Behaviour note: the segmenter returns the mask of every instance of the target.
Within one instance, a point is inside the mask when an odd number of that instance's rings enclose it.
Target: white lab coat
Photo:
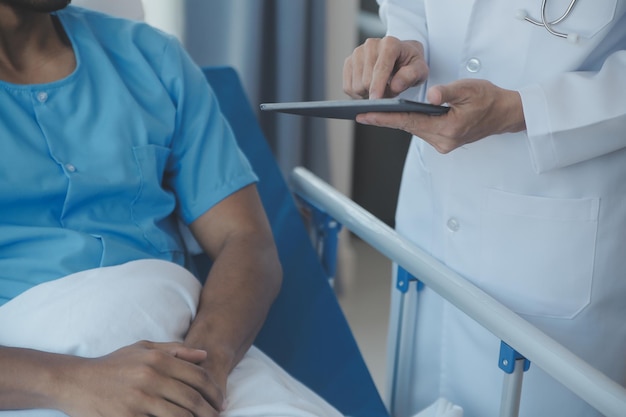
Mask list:
[[[379,0],[381,16],[390,34],[401,39],[417,39],[424,43],[431,70],[427,86],[468,78],[487,79],[501,87],[520,91],[527,125],[527,132],[490,137],[443,155],[418,138],[413,139],[405,165],[396,218],[397,230],[618,382],[626,386],[626,0],[578,0],[570,16],[554,29],[579,35],[577,44],[551,35],[544,29],[515,18],[520,8],[538,19],[541,1],[518,0]],[[413,318],[403,331],[410,336],[400,344],[399,399],[395,404],[398,417],[409,416],[442,396],[465,408],[465,417],[490,417],[498,415],[503,372],[497,367],[499,341],[427,288],[424,292],[409,291],[404,313]],[[588,406],[533,365],[525,377],[520,416],[583,417],[598,415]],[[398,291],[393,291],[389,352],[395,352],[395,322],[398,317]],[[548,16],[559,16],[567,7],[569,0],[548,0]],[[423,95],[424,88],[406,95]]]

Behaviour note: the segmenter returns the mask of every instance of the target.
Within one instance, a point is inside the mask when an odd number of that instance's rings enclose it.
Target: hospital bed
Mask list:
[[[254,343],[276,362],[344,414],[351,417],[390,417],[369,372],[330,284],[333,267],[332,262],[334,250],[329,242],[335,241],[328,232],[332,227],[321,232],[318,236],[323,236],[325,255],[320,257],[311,240],[311,232],[302,221],[301,212],[278,166],[262,132],[236,72],[230,67],[203,67],[206,78],[218,97],[222,111],[230,122],[240,146],[250,161],[260,180],[257,186],[273,230],[283,269],[284,277],[281,292],[270,311],[264,326]],[[139,0],[74,0],[72,4],[132,19],[143,19],[146,6],[155,7]],[[196,255],[194,261],[198,276],[205,276],[210,264],[205,256]],[[329,224],[325,215],[318,213],[314,214],[325,227]]]
[[[310,236],[310,231],[305,225],[299,206],[293,196],[278,166],[235,71],[228,67],[208,67],[203,69],[206,77],[218,98],[221,109],[230,123],[241,148],[250,161],[259,179],[257,187],[272,228],[283,269],[283,285],[278,297],[271,309],[265,324],[254,343],[283,368],[333,405],[346,416],[357,417],[388,417],[389,415],[377,390],[329,282],[331,271],[322,264]],[[206,258],[201,257],[195,261],[202,268],[207,269]],[[201,271],[199,276],[206,276]]]
[[[396,289],[404,294],[412,283],[425,284],[502,340],[500,358],[494,358],[494,366],[499,366],[505,374],[501,400],[501,416],[517,416],[524,372],[530,362],[542,369],[605,415],[611,417],[626,417],[626,390],[466,280],[434,259],[345,196],[304,168],[295,168],[289,186],[280,172],[245,94],[235,71],[227,67],[203,68],[207,79],[217,95],[223,112],[230,121],[240,146],[251,162],[260,179],[258,188],[273,229],[284,270],[284,285],[255,343],[285,369],[332,404],[348,417],[393,417],[394,400],[398,392],[394,376],[390,379],[391,389],[387,401],[391,415],[377,391],[329,282],[333,274],[337,234],[341,224],[398,265]],[[306,227],[302,217],[303,208],[312,213],[313,222]],[[399,320],[397,338],[402,337],[402,324]]]
[[[328,214],[335,222],[339,222],[390,259],[399,265],[396,289],[405,294],[411,282],[419,279],[420,285],[427,285],[503,341],[499,359],[494,357],[494,367],[497,363],[505,374],[502,391],[500,416],[517,416],[524,372],[531,362],[543,370],[606,416],[617,417],[626,417],[626,389],[610,379],[564,347],[462,277],[436,260],[339,192],[304,168],[295,168],[292,180],[294,192]],[[398,390],[393,376],[389,382],[392,386],[389,401],[393,416],[393,403]],[[401,338],[402,323],[398,322],[397,338]]]

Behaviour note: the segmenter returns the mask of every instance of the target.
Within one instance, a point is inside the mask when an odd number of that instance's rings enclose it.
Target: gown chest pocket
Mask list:
[[[135,199],[132,204],[132,214],[134,222],[143,232],[143,236],[160,252],[168,252],[180,250],[180,245],[177,239],[177,223],[170,220],[176,206],[176,201],[173,192],[163,187],[166,163],[171,152],[169,148],[153,145],[146,145],[133,147],[134,156],[141,182],[140,188]]]
[[[554,318],[571,318],[578,314],[590,301],[599,210],[599,198],[577,199],[554,199],[513,194],[497,190],[488,190],[486,202],[482,215],[483,231],[481,246],[481,269],[479,286],[517,313]]]

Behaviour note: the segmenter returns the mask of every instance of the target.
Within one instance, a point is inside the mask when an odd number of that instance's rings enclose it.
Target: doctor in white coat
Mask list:
[[[448,115],[431,117],[414,113],[371,113],[358,116],[358,122],[402,129],[414,134],[405,164],[395,226],[404,235],[622,385],[626,385],[626,0],[577,0],[562,21],[545,28],[524,20],[525,15],[541,22],[541,0],[379,0],[381,17],[387,26],[387,38],[366,40],[344,63],[344,90],[352,97],[376,97],[402,95],[452,106]],[[503,373],[497,366],[500,341],[427,288],[421,292],[409,291],[405,308],[413,311],[416,326],[401,348],[399,395],[393,405],[397,417],[410,416],[442,396],[463,407],[466,417],[490,417],[498,414]],[[524,379],[520,416],[591,417],[599,414],[532,364]],[[571,0],[547,0],[545,14],[547,22],[555,20],[567,10]],[[392,321],[398,318],[397,291],[393,291]]]

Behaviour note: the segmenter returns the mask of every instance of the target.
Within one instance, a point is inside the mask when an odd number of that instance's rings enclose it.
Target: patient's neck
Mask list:
[[[0,80],[17,84],[35,84],[51,82],[64,78],[74,70],[76,62],[71,44],[61,24],[56,16],[45,13],[39,13],[21,10],[0,3]]]

